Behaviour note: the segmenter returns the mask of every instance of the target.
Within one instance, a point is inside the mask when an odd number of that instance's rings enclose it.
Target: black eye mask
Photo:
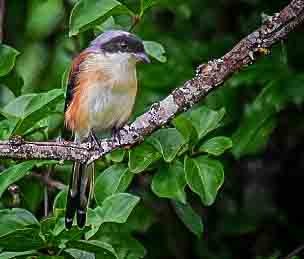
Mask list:
[[[134,37],[128,37],[124,35],[125,36],[120,36],[112,39],[108,42],[102,45],[101,48],[103,51],[111,53],[120,52],[137,53],[144,52],[144,47],[141,41],[138,39]]]

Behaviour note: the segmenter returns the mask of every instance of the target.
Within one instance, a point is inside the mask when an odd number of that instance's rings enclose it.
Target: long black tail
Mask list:
[[[77,223],[78,227],[83,228],[86,222],[86,214],[89,201],[90,201],[91,191],[94,181],[94,164],[87,165],[75,162],[73,166],[73,170],[71,178],[68,192],[67,197],[66,214],[65,219],[65,225],[68,230],[72,227],[73,221],[75,214],[77,215]]]

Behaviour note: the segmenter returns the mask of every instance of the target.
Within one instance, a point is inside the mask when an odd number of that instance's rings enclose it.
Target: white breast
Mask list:
[[[88,96],[89,122],[90,127],[96,131],[102,131],[110,129],[114,127],[119,128],[128,120],[133,108],[135,100],[137,88],[137,84],[135,64],[128,59],[128,57],[119,54],[119,56],[107,57],[100,57],[95,64],[98,64],[96,68],[108,75],[110,79],[103,81],[98,81],[92,82],[92,84],[89,88]]]

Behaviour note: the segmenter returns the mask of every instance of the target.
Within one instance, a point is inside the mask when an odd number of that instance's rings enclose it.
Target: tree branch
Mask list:
[[[216,88],[221,85],[234,73],[245,67],[254,63],[255,59],[262,55],[267,53],[269,48],[283,39],[292,31],[304,21],[304,0],[294,0],[280,12],[269,18],[265,21],[261,27],[243,39],[229,52],[221,58],[210,61],[206,64],[203,64],[198,67],[195,77],[184,83],[184,85],[176,89],[168,96],[163,100],[152,105],[149,111],[140,116],[131,124],[126,126],[119,131],[120,143],[114,138],[105,139],[101,140],[99,149],[92,148],[88,142],[80,145],[70,142],[64,142],[60,143],[52,142],[28,142],[18,139],[14,139],[0,142],[0,158],[29,159],[44,159],[67,160],[79,161],[85,163],[89,163],[120,147],[132,146],[141,142],[145,136],[149,135],[154,131],[164,125],[175,116],[180,113],[187,110]]]

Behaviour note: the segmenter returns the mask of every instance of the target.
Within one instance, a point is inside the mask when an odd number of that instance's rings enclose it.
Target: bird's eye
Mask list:
[[[122,42],[121,41],[120,46],[122,49],[126,49],[127,47],[127,43],[126,42]]]

